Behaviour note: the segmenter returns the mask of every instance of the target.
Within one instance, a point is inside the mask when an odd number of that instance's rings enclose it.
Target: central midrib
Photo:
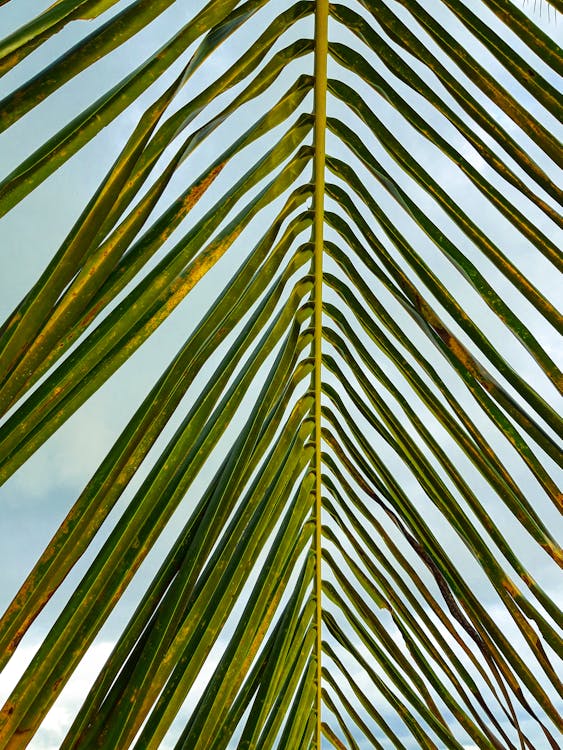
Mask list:
[[[316,607],[315,619],[316,633],[315,655],[316,659],[316,730],[315,745],[317,750],[321,749],[321,650],[322,646],[321,621],[322,617],[321,540],[321,377],[322,355],[322,288],[323,264],[325,164],[326,104],[328,39],[328,0],[317,0],[315,12],[314,99],[315,124],[314,129],[314,197],[313,201],[314,215],[313,233],[314,247],[313,267],[314,277],[314,402],[315,436],[315,584],[314,588]]]

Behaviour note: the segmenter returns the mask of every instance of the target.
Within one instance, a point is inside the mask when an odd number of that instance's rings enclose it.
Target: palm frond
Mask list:
[[[42,236],[51,224],[37,200],[59,189],[73,164],[100,172],[75,199],[75,215],[60,206],[66,233],[34,268],[34,279],[0,328],[0,476],[7,494],[73,424],[88,430],[85,410],[113,393],[125,406],[104,456],[64,508],[64,519],[32,566],[0,621],[0,666],[8,671],[30,641],[37,649],[0,711],[0,748],[26,748],[102,637],[112,644],[53,747],[72,748],[401,748],[556,749],[563,722],[561,613],[555,578],[563,561],[559,542],[563,378],[556,359],[563,325],[555,280],[561,271],[561,52],[554,34],[542,30],[511,0],[358,2],[256,0],[183,4],[137,0],[61,0],[32,18],[15,1],[0,12],[18,21],[0,44],[0,74],[7,83],[0,105],[0,130],[9,145],[24,127],[36,128],[35,145],[7,165],[0,186],[0,213],[6,222],[35,220]],[[159,359],[136,402],[127,396],[149,360]],[[87,89],[82,110],[66,111],[79,86]],[[65,110],[56,127],[40,122],[60,105]],[[48,486],[41,502],[54,502]]]

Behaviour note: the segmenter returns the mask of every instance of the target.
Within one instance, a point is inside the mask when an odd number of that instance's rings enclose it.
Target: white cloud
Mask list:
[[[39,647],[39,642],[31,645],[26,645],[22,644],[17,650],[14,655],[5,667],[0,674],[0,702],[4,703],[9,696],[13,688],[22,675],[26,668],[37,651]]]
[[[107,640],[92,645],[47,715],[28,746],[29,750],[58,750],[64,736],[93,682],[109,655],[115,644]],[[39,648],[39,643],[20,646],[0,676],[0,702],[4,702]]]

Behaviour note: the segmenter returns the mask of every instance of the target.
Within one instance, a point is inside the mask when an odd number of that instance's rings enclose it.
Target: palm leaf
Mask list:
[[[20,23],[0,44],[0,70],[8,84],[0,106],[0,126],[8,138],[85,80],[89,99],[8,168],[0,186],[0,214],[18,219],[76,162],[85,171],[110,132],[117,147],[59,243],[0,329],[0,476],[9,492],[43,452],[113,386],[121,399],[152,341],[163,348],[172,334],[178,347],[121,424],[97,469],[90,474],[0,620],[1,666],[17,663],[29,639],[42,641],[0,712],[0,747],[12,750],[29,745],[67,685],[103,637],[111,639],[110,654],[88,675],[88,688],[55,744],[63,748],[414,748],[557,748],[561,728],[561,616],[553,580],[563,560],[558,539],[562,377],[554,355],[563,320],[553,301],[554,277],[562,268],[559,181],[562,59],[552,24],[541,30],[527,13],[509,0],[418,2],[213,1],[189,11],[170,2],[61,0]],[[100,88],[92,74],[114,59],[121,77]]]

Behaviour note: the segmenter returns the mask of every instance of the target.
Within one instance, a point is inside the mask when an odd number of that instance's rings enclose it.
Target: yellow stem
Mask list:
[[[313,236],[315,249],[313,262],[314,276],[314,336],[315,450],[315,555],[316,644],[315,648],[317,668],[316,677],[316,744],[317,750],[321,748],[321,623],[322,611],[321,592],[322,586],[321,569],[321,399],[322,311],[323,249],[325,166],[326,99],[327,83],[328,29],[328,0],[317,0],[315,16],[315,72],[314,107],[315,122],[314,133],[314,217]]]

